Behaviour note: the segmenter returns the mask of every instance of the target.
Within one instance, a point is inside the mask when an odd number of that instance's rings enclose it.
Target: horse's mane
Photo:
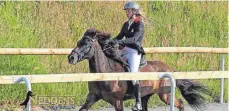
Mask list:
[[[102,40],[106,40],[111,38],[111,37],[110,33],[108,33],[104,31],[100,31],[94,28],[91,28],[87,29],[87,30],[84,34],[84,36],[88,36],[94,39]]]
[[[93,44],[96,44],[95,57],[96,58],[95,63],[97,63],[101,65],[106,65],[102,67],[98,67],[95,69],[99,69],[101,71],[115,70],[117,69],[121,71],[122,70],[124,71],[125,69],[121,66],[123,62],[120,61],[121,55],[122,54],[118,52],[120,51],[114,48],[108,44],[106,43],[110,41],[111,35],[109,33],[102,31],[97,30],[94,28],[89,28],[89,30],[88,28],[84,34],[84,37],[89,37],[94,40],[96,40],[98,41]],[[97,47],[99,44],[100,48]],[[105,57],[108,59],[103,59]],[[112,67],[116,67],[117,68],[112,68]],[[118,64],[120,65],[117,65]],[[104,68],[106,69],[103,69]]]
[[[90,38],[98,40],[99,45],[100,45],[102,50],[103,50],[102,52],[104,53],[106,57],[111,59],[115,62],[121,64],[123,66],[127,66],[127,65],[126,61],[123,60],[121,56],[121,51],[117,49],[113,46],[110,44],[107,43],[110,41],[111,35],[108,33],[101,31],[99,31],[94,28],[91,28],[89,29],[85,32],[84,36],[89,36]],[[123,70],[130,70],[126,68],[126,67],[122,67],[126,69]]]

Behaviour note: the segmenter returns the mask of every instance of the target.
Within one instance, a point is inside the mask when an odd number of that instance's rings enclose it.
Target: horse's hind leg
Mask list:
[[[147,95],[141,98],[142,104],[142,111],[148,111],[148,106],[147,106],[149,98],[154,94],[150,94],[148,95]]]
[[[86,101],[80,109],[79,111],[88,111],[89,108],[96,102],[101,98],[95,94],[91,93],[90,92],[87,96],[87,97]]]
[[[115,100],[115,104],[114,102],[113,104],[115,108],[115,111],[123,111],[123,100]]]
[[[170,93],[166,93],[168,94],[159,94],[160,99],[166,104],[170,105]],[[175,105],[180,111],[184,111],[184,106],[182,101],[181,100],[177,100],[175,97]]]

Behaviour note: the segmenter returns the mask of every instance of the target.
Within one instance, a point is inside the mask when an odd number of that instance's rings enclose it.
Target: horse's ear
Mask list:
[[[111,34],[108,34],[106,35],[109,40],[111,38]]]

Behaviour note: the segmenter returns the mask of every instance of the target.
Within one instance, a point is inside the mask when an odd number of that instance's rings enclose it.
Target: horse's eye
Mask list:
[[[84,41],[84,44],[88,44],[86,45],[90,44],[91,40],[89,39],[84,39],[83,43]]]
[[[78,41],[77,44],[78,47],[82,47],[80,46],[84,45],[83,41]]]

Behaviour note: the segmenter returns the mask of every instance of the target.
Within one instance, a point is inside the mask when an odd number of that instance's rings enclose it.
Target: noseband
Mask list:
[[[74,49],[71,51],[75,53],[78,55],[78,59],[81,60],[85,58],[86,56],[85,57],[84,53],[80,53],[83,51],[81,50],[80,52]],[[84,36],[84,38],[86,38],[90,40],[89,45],[90,43],[89,47],[94,47],[95,49],[96,45],[95,47],[94,43],[96,40],[97,39],[93,39],[89,36]],[[90,50],[87,52],[86,52],[87,54]],[[83,50],[84,50],[84,49],[83,48]]]

